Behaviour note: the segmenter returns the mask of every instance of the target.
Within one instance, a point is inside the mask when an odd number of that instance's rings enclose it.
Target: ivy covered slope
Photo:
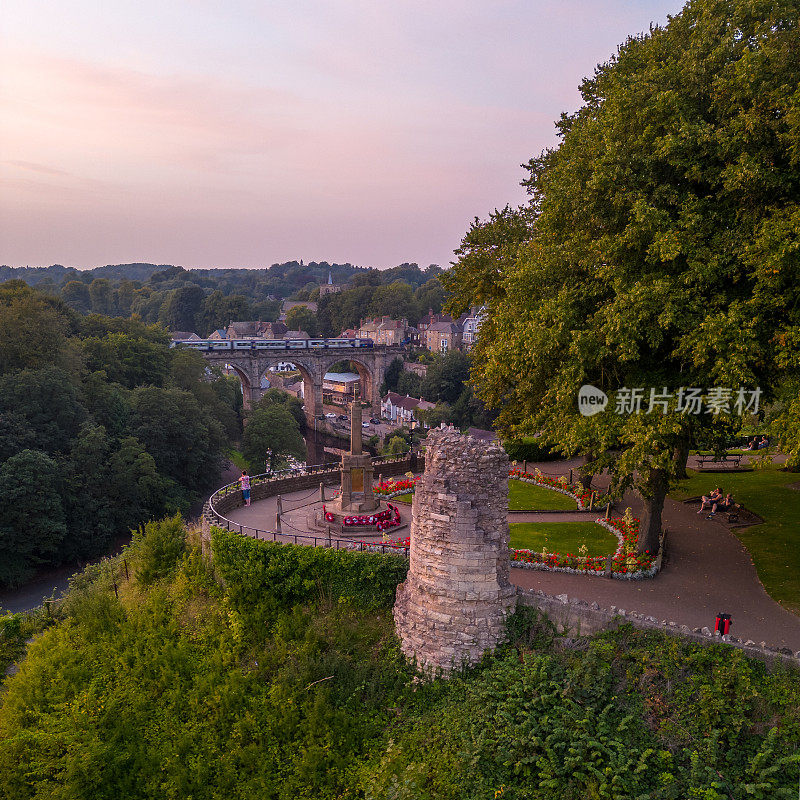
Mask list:
[[[509,644],[477,667],[447,682],[418,684],[400,655],[390,613],[395,588],[406,572],[405,562],[395,557],[268,544],[221,532],[214,534],[215,574],[187,539],[179,517],[148,525],[126,554],[129,581],[122,562],[107,562],[78,577],[66,603],[52,614],[3,622],[3,656],[8,656],[34,628],[42,629],[0,697],[0,798],[254,798],[404,798],[408,800],[498,798],[561,800],[592,798],[795,798],[800,736],[800,688],[796,674],[772,671],[726,647],[702,648],[628,629],[569,644],[528,610],[511,619]]]

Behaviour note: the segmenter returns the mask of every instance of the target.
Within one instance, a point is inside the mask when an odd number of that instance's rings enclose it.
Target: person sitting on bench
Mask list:
[[[753,439],[749,441],[747,446],[744,450],[752,451],[758,449],[758,441],[757,437],[754,437]]]
[[[757,447],[758,449],[762,449],[766,448],[770,445],[766,436],[762,436],[762,440],[758,443]]]
[[[729,492],[725,497],[720,499],[712,505],[712,509],[707,518],[710,519],[715,516],[717,511],[730,511],[733,509],[734,505],[732,497]]]
[[[700,510],[696,513],[702,514],[706,506],[712,507],[723,499],[723,492],[721,487],[719,487],[711,491],[708,496],[702,496]]]

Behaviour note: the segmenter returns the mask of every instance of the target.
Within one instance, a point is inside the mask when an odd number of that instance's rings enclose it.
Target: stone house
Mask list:
[[[282,339],[287,329],[283,323],[279,322],[274,323],[261,321],[231,321],[225,331],[225,335],[218,338],[237,339]]]
[[[430,324],[421,335],[424,339],[424,346],[428,351],[439,353],[445,353],[451,350],[460,349],[462,342],[462,332],[460,326],[454,322],[440,321]]]
[[[368,338],[380,345],[398,345],[410,341],[410,327],[407,319],[394,320],[386,316],[366,321],[362,320],[358,333],[358,338]]]

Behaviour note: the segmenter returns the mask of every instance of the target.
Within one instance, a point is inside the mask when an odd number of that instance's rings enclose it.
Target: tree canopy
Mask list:
[[[557,122],[561,143],[528,163],[530,203],[524,209],[507,209],[473,225],[463,241],[454,271],[442,281],[454,295],[452,310],[486,302],[488,313],[476,351],[473,372],[482,399],[500,411],[499,424],[508,433],[541,433],[568,453],[587,452],[598,466],[612,465],[620,485],[634,480],[648,503],[639,549],[655,548],[664,496],[676,468],[673,455],[698,420],[705,426],[730,425],[729,413],[690,415],[677,406],[679,387],[714,388],[761,387],[767,400],[779,379],[781,353],[799,334],[800,152],[796,145],[800,132],[800,62],[789,55],[800,50],[797,3],[761,0],[693,0],[665,26],[629,40],[580,87],[584,106]],[[590,383],[612,395],[607,410],[589,418],[577,413],[578,388]],[[643,413],[614,414],[620,388],[645,388]],[[647,391],[665,388],[675,395],[666,414],[660,405],[648,413]]]
[[[240,435],[241,392],[237,381],[208,370],[200,354],[170,347],[163,327],[94,314],[81,318],[57,299],[46,296],[17,280],[0,285],[0,501],[0,585],[20,583],[38,567],[93,557],[106,552],[112,539],[154,516],[186,509],[217,480],[223,448]]]

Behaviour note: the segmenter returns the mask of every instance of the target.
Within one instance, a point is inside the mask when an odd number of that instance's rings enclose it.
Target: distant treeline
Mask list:
[[[218,269],[186,270],[178,266],[143,264],[110,265],[83,271],[58,265],[42,268],[0,266],[0,281],[21,280],[51,297],[58,297],[73,311],[125,318],[134,317],[146,324],[159,323],[170,330],[193,331],[204,337],[233,320],[257,319],[275,322],[283,299],[320,300],[318,315],[296,317],[295,323],[313,335],[338,335],[342,329],[357,326],[361,318],[370,315],[406,316],[412,324],[429,308],[439,311],[445,295],[437,276],[443,271],[434,264],[423,270],[417,264],[404,264],[385,270],[362,268],[347,264],[293,261],[263,269]],[[329,278],[344,291],[319,298],[319,286],[328,282]]]

